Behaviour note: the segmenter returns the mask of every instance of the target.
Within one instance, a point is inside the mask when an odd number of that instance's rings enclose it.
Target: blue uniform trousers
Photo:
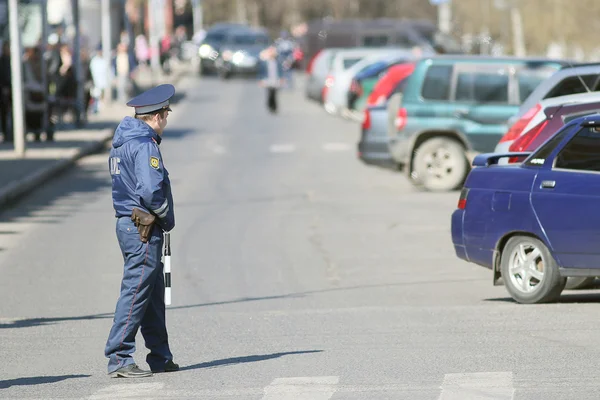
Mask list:
[[[124,271],[120,295],[116,307],[113,324],[105,349],[105,355],[109,358],[108,373],[112,373],[120,368],[134,363],[133,356],[135,349],[135,337],[140,327],[146,346],[150,351],[147,357],[147,362],[152,370],[163,370],[165,363],[173,358],[168,343],[165,314],[163,264],[161,259],[163,244],[163,235],[161,230],[158,226],[154,227],[150,240],[146,243],[141,242],[137,229],[129,217],[122,217],[117,219],[116,230],[118,240],[124,260]]]

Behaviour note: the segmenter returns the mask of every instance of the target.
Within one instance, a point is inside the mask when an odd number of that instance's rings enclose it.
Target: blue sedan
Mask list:
[[[473,168],[466,180],[458,202],[458,208],[452,215],[452,239],[458,258],[492,269],[494,285],[501,279],[512,298],[518,302],[528,304],[557,301],[567,282],[567,277],[592,279],[600,274],[600,114],[573,119],[533,153],[481,154],[474,159]],[[528,156],[522,164],[498,165],[499,158],[517,156]]]

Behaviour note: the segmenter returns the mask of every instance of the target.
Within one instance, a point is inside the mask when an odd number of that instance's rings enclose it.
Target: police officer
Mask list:
[[[168,172],[165,168],[159,147],[170,110],[169,101],[175,93],[174,86],[166,84],[158,86],[141,94],[126,104],[135,108],[135,117],[125,117],[116,129],[109,158],[109,167],[112,180],[112,197],[117,219],[116,233],[124,261],[124,270],[120,295],[116,307],[113,324],[106,345],[105,354],[108,359],[108,372],[110,376],[131,378],[151,376],[153,372],[170,372],[178,370],[169,347],[165,315],[163,265],[161,258],[163,243],[163,232],[167,232],[174,228],[174,208]],[[151,371],[141,369],[134,363],[135,339],[139,327],[150,352],[146,359]]]

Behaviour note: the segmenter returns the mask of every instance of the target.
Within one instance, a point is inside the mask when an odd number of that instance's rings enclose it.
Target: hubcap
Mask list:
[[[515,288],[523,293],[531,293],[538,289],[544,278],[544,267],[545,263],[541,251],[533,243],[521,243],[511,254],[509,260],[509,278],[512,284]]]
[[[456,171],[457,161],[447,149],[441,147],[425,155],[423,160],[426,168],[427,175],[431,178],[442,180],[452,175]]]

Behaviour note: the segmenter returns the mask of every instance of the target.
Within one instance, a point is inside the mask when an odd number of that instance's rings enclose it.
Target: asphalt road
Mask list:
[[[442,400],[487,399],[600,399],[598,374],[599,292],[565,292],[559,304],[524,306],[512,302],[503,287],[492,287],[490,271],[455,258],[448,227],[459,193],[437,194],[417,192],[398,172],[363,165],[354,154],[359,131],[356,124],[326,115],[316,104],[305,101],[301,91],[281,93],[282,109],[277,117],[266,114],[263,92],[252,82],[234,80],[226,83],[192,77],[179,83],[183,97],[174,108],[161,150],[173,181],[177,224],[173,234],[173,305],[167,310],[171,347],[183,371],[139,380],[108,379],[103,350],[110,328],[122,272],[122,260],[115,237],[106,154],[88,157],[76,169],[44,186],[16,207],[0,215],[0,399],[207,399],[276,400],[378,399]],[[146,351],[139,335],[136,359],[143,368]]]

